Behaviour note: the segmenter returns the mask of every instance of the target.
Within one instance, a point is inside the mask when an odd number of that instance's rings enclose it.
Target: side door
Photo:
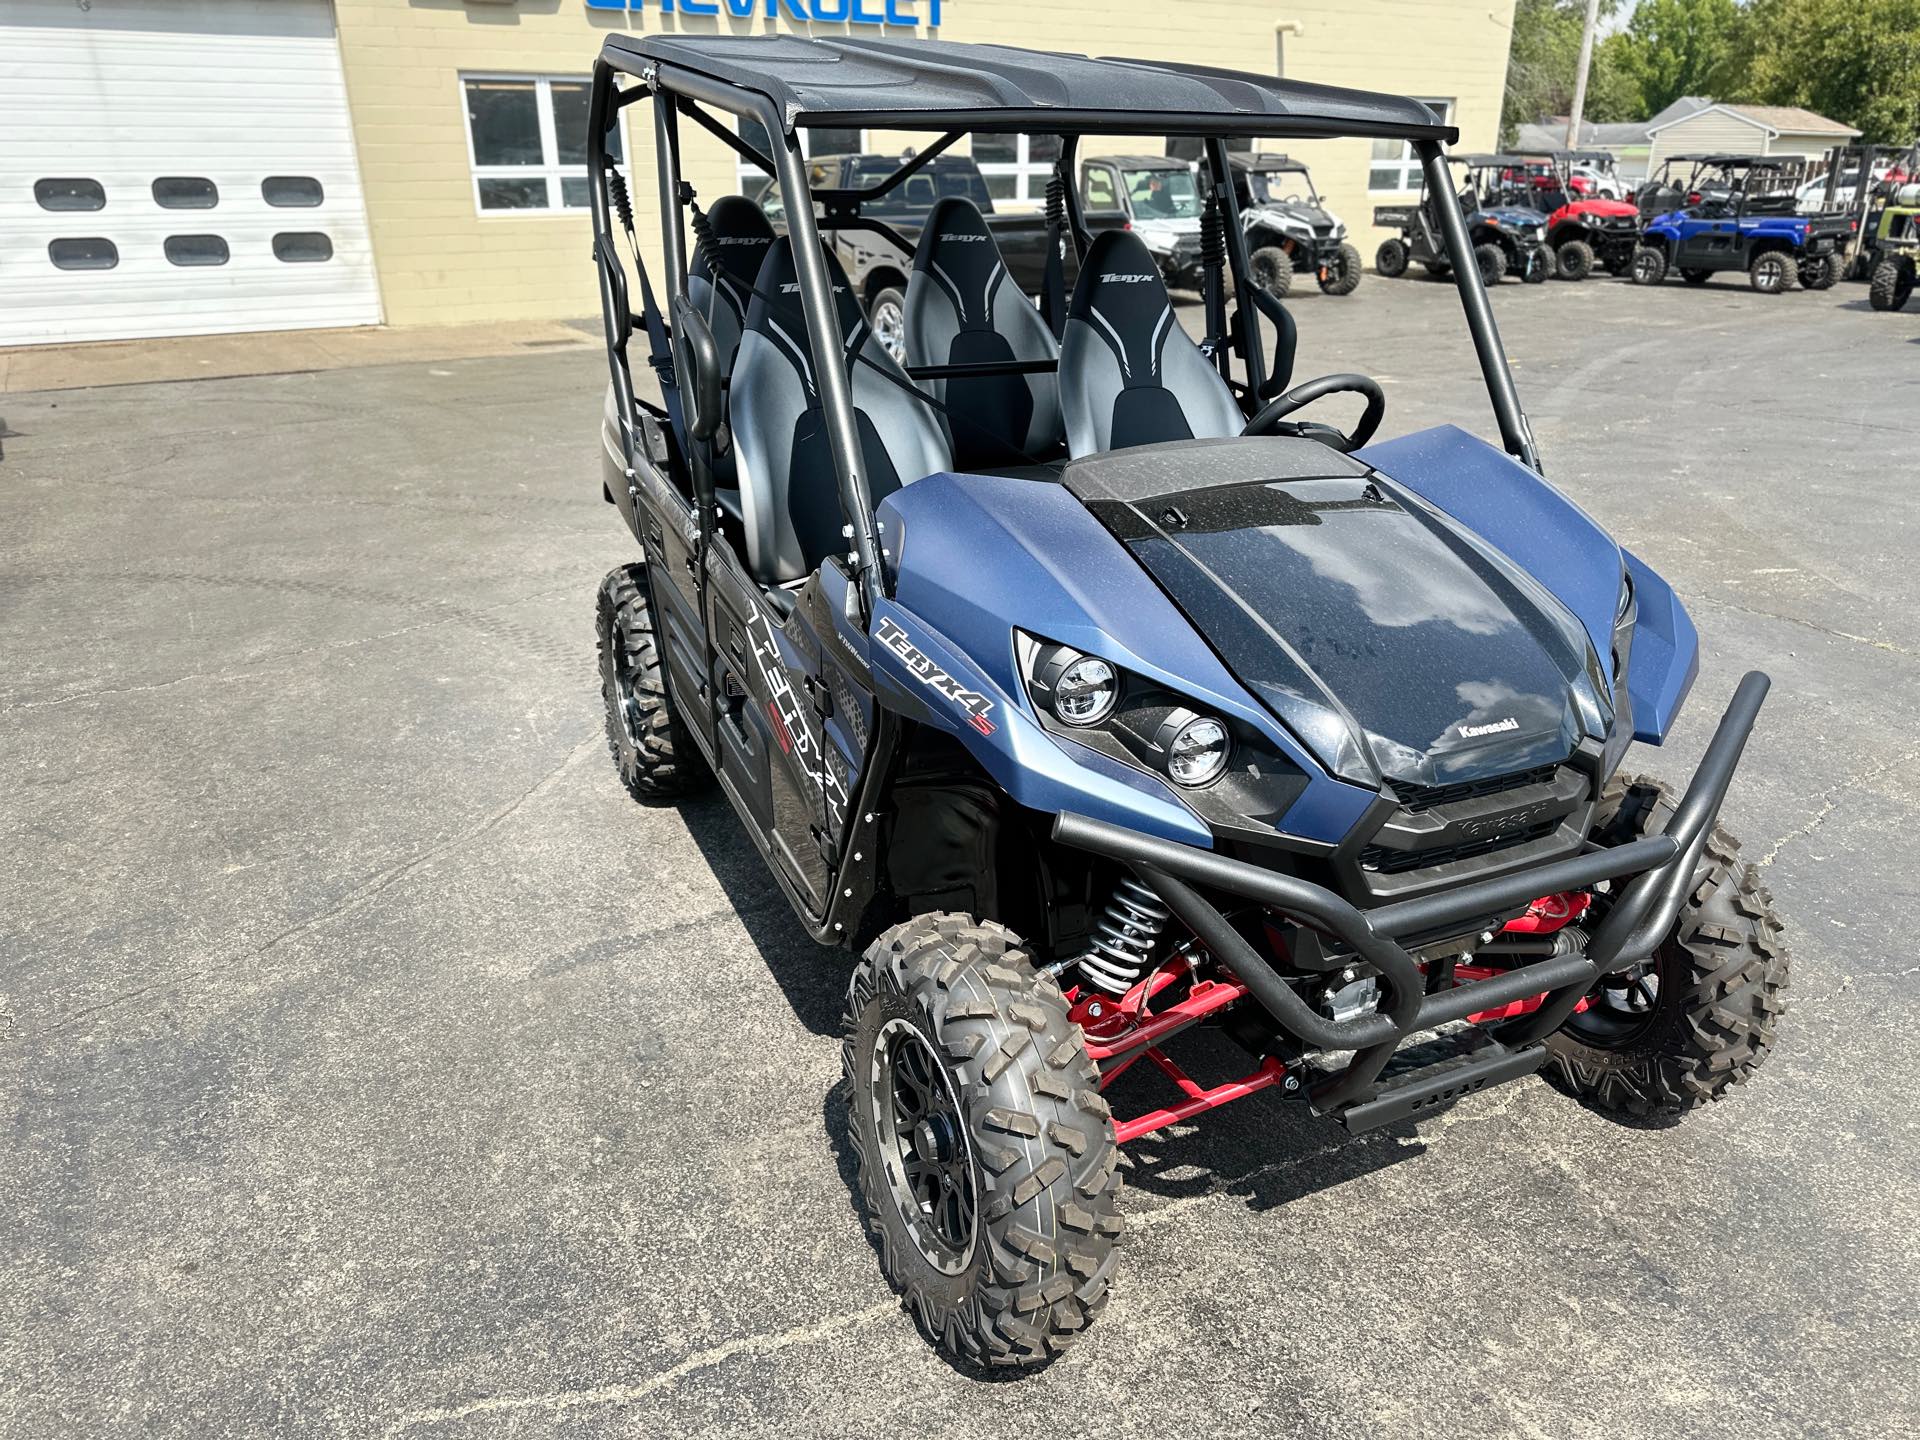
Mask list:
[[[1707,201],[1685,213],[1680,223],[1681,235],[1678,250],[1678,263],[1681,268],[1717,270],[1739,265],[1737,258],[1739,224],[1731,205],[1715,201]]]

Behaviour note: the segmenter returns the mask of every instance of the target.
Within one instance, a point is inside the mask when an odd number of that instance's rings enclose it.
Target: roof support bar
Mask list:
[[[1537,472],[1543,472],[1529,425],[1518,398],[1474,252],[1454,189],[1452,177],[1440,143],[1423,139],[1413,143],[1422,165],[1426,188],[1451,260],[1455,279],[1506,451]]]

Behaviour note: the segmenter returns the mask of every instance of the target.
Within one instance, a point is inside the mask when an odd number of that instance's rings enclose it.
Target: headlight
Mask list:
[[[1331,238],[1337,240],[1344,239],[1347,234],[1347,228],[1343,222],[1336,222],[1331,231]]]
[[[1177,712],[1162,729],[1176,729],[1165,749],[1167,773],[1179,784],[1190,787],[1202,786],[1218,778],[1226,767],[1232,745],[1225,724],[1215,718],[1204,716],[1184,718]]]
[[[1084,726],[1098,723],[1112,713],[1118,692],[1118,682],[1114,669],[1106,662],[1096,657],[1081,655],[1065,664],[1053,686],[1053,710],[1065,724]]]

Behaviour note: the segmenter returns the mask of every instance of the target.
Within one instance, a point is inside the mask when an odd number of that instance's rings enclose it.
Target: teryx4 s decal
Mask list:
[[[969,722],[981,735],[992,735],[997,728],[990,718],[994,703],[977,692],[970,690],[945,672],[914,644],[907,632],[890,618],[881,617],[877,638],[902,660],[915,677],[945,698],[968,712]]]

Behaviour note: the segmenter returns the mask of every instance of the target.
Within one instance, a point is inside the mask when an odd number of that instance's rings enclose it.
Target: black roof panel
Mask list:
[[[1399,136],[1453,141],[1458,135],[1417,100],[1191,65],[1035,51],[997,45],[826,37],[609,34],[602,57],[631,74],[657,63],[668,86],[676,68],[770,99],[789,127],[808,124],[906,129],[1059,130],[1104,133]]]

